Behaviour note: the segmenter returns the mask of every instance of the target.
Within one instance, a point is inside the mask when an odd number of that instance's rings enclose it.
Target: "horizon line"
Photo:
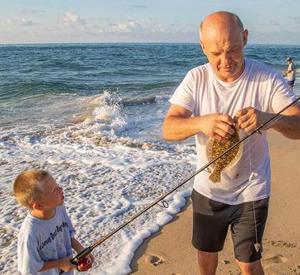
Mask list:
[[[30,45],[91,45],[91,44],[95,45],[108,44],[178,44],[195,45],[199,45],[199,43],[197,42],[23,42],[17,43],[0,43],[0,46],[20,46],[25,45],[23,46]],[[284,44],[276,43],[272,42],[274,43],[249,43],[244,47],[247,47],[247,45],[267,45],[286,46],[300,46],[300,44]]]

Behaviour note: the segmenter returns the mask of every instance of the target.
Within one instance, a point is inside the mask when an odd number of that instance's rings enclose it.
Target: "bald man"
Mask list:
[[[206,144],[209,138],[220,140],[229,139],[237,129],[241,138],[272,117],[295,99],[295,95],[289,89],[282,76],[257,61],[251,60],[244,57],[244,50],[248,37],[248,33],[238,16],[229,12],[215,12],[204,19],[200,26],[200,45],[209,62],[189,71],[169,101],[171,104],[163,125],[163,135],[166,140],[173,141],[182,140],[195,135],[196,142],[198,169],[209,162],[206,153]],[[228,229],[230,227],[234,248],[234,254],[242,274],[264,274],[261,263],[262,239],[268,212],[268,202],[270,194],[270,161],[265,130],[260,134],[253,135],[244,142],[241,156],[238,162],[229,168],[222,171],[220,181],[215,183],[209,179],[210,171],[204,171],[196,175],[192,194],[193,208],[193,234],[192,243],[198,251],[198,261],[201,274],[208,275],[215,274],[218,263],[218,252],[222,250]],[[300,139],[300,109],[299,105],[294,105],[282,113],[281,118],[268,125],[289,138]]]

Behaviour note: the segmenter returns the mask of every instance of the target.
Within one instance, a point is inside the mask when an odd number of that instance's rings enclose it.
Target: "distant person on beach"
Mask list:
[[[26,170],[17,177],[14,183],[13,189],[15,197],[19,203],[30,210],[22,224],[18,237],[18,271],[22,274],[38,274],[49,275],[60,274],[61,271],[68,275],[73,274],[73,269],[77,267],[69,262],[72,257],[72,248],[78,253],[84,249],[84,248],[74,236],[74,229],[64,206],[64,194],[62,188],[57,184],[55,180],[47,171],[39,170]],[[78,270],[87,270],[82,265],[78,265]],[[87,260],[91,263],[94,258],[90,255]]]
[[[248,33],[238,16],[229,12],[222,11],[213,13],[207,16],[200,25],[200,45],[209,62],[190,70],[176,90],[170,100],[171,105],[166,116],[163,126],[163,135],[166,140],[171,141],[184,140],[192,136],[196,136],[197,165],[199,169],[209,162],[206,153],[206,145],[209,140],[214,139],[220,141],[229,140],[238,131],[240,136],[251,132],[271,118],[296,98],[281,75],[258,61],[244,58],[244,47],[247,43]],[[270,160],[265,130],[261,134],[253,135],[243,143],[243,149],[239,161],[232,167],[225,169],[221,172],[220,182],[213,182],[209,179],[211,171],[206,170],[198,174],[195,179],[192,195],[193,207],[193,232],[192,243],[198,251],[198,260],[200,273],[206,275],[215,274],[218,263],[218,252],[222,251],[228,228],[230,228],[234,247],[234,255],[242,274],[264,274],[261,262],[262,240],[267,217],[270,192]],[[267,125],[271,128],[292,139],[300,139],[300,105],[293,105],[282,113],[279,119]]]
[[[295,71],[295,65],[292,58],[288,56],[286,60],[288,64],[288,67],[286,71],[284,73],[284,77],[286,77],[290,89],[293,89],[295,81],[296,72]]]

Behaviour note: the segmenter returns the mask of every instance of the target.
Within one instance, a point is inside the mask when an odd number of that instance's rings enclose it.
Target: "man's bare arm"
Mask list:
[[[176,105],[171,105],[163,124],[163,136],[166,140],[170,141],[174,141],[183,140],[187,138],[195,135],[201,132],[210,137],[214,137],[218,139],[228,138],[235,132],[233,127],[234,123],[232,118],[225,114],[216,113],[202,116],[198,116],[192,117],[192,113],[188,110],[180,106]]]
[[[293,139],[300,139],[300,105],[293,105],[286,110],[276,119],[269,124],[266,129],[274,128],[273,129],[279,132],[288,138]],[[252,107],[247,107],[237,112],[236,117],[237,127],[243,129],[248,132],[255,130],[256,128],[264,123],[276,115],[276,114],[272,113],[268,113],[256,110]]]
[[[299,104],[290,107],[284,112],[279,117],[272,125],[271,127],[282,134],[286,137],[292,139],[300,139],[300,108]]]

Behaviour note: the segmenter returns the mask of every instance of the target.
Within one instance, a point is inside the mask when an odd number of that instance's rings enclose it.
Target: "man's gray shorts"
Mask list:
[[[217,252],[223,249],[224,243],[229,227],[230,227],[232,239],[233,241],[235,258],[241,262],[247,263],[256,261],[261,258],[263,232],[265,227],[268,211],[269,198],[267,198],[253,202],[249,202],[236,205],[229,205],[209,199],[206,197],[193,190],[192,194],[193,210],[193,233],[192,244],[196,249],[207,252]],[[256,252],[254,245],[256,243],[257,239],[261,246],[260,251]],[[256,222],[254,218],[254,212],[255,210]],[[255,225],[257,229],[257,237],[256,234]]]

